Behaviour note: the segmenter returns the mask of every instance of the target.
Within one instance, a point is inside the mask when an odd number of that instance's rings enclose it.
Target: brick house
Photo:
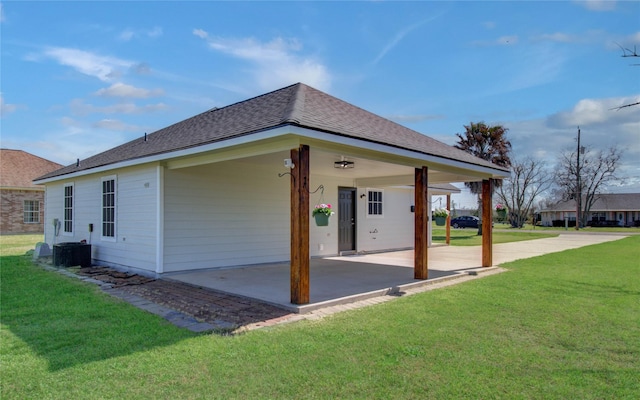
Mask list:
[[[62,167],[61,165],[20,150],[0,149],[0,234],[44,233],[44,186],[33,184],[32,180],[38,177]]]

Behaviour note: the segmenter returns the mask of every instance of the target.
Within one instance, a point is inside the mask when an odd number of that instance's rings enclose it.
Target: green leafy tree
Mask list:
[[[453,146],[475,156],[491,162],[499,166],[507,168],[511,166],[510,154],[511,150],[511,143],[507,140],[506,135],[508,129],[500,125],[488,125],[483,122],[476,123],[472,122],[464,126],[465,130],[464,134],[456,133],[459,141]],[[482,182],[466,182],[465,184],[478,199],[478,208],[480,219],[482,214],[480,211],[482,204],[481,196],[482,188]],[[494,182],[493,188],[500,187],[502,183],[499,179]],[[481,229],[479,228],[478,234],[481,234]]]

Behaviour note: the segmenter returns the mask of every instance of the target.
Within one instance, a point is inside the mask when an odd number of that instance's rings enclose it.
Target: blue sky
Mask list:
[[[597,149],[617,145],[625,149],[619,174],[623,179],[608,189],[614,192],[640,191],[640,106],[610,110],[624,104],[640,101],[640,65],[639,58],[622,58],[621,47],[640,50],[640,2],[619,1],[487,2],[30,2],[3,1],[1,15],[1,147],[20,149],[66,165],[214,107],[222,107],[299,81],[451,145],[467,123],[480,121],[507,126],[516,157],[534,156],[552,167],[561,150],[574,148],[577,126],[581,126],[583,144]],[[461,195],[458,204],[474,206],[473,199]]]

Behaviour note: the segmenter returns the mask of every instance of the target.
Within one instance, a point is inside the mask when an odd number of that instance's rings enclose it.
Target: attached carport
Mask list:
[[[413,172],[413,176],[409,175],[379,176],[360,176],[355,180],[357,186],[367,186],[372,184],[403,185],[412,185],[414,189],[414,247],[413,278],[417,280],[427,280],[429,275],[429,260],[428,256],[430,219],[431,209],[428,189],[431,177],[438,183],[482,180],[482,214],[484,220],[492,220],[492,180],[504,177],[505,173],[501,171],[493,171],[489,168],[480,166],[470,166],[454,160],[438,160],[428,156],[420,156],[406,150],[394,149],[392,153],[384,154],[381,148],[378,153],[371,151],[367,154],[369,160],[389,162],[393,160],[395,164]],[[310,206],[309,195],[313,189],[309,184],[312,173],[310,159],[310,146],[302,143],[299,147],[291,150],[291,160],[295,166],[291,171],[291,247],[290,282],[291,304],[306,304],[310,302],[310,288],[309,226],[310,215],[308,211]],[[482,267],[492,266],[492,237],[491,224],[483,224]],[[357,157],[358,151],[347,147],[340,152],[355,152]],[[300,142],[310,142],[302,138]]]
[[[315,301],[310,288],[339,287],[330,275],[348,273],[355,278],[345,281],[359,293],[370,288],[396,286],[402,283],[421,281],[448,274],[429,266],[431,195],[447,193],[429,188],[453,182],[483,181],[483,218],[491,219],[492,204],[490,187],[492,179],[502,178],[506,173],[486,165],[474,165],[463,161],[427,155],[410,150],[354,138],[343,137],[336,141],[335,135],[295,126],[280,128],[281,133],[230,148],[178,158],[165,163],[168,169],[178,169],[233,160],[240,160],[257,168],[273,165],[281,166],[280,179],[288,179],[290,188],[290,260],[287,271],[288,276],[282,276],[282,270],[269,267],[273,265],[233,268],[235,276],[243,276],[239,271],[246,271],[246,283],[256,278],[264,284],[264,289],[252,288],[250,292],[273,291],[266,298],[275,303],[301,306]],[[333,264],[310,257],[311,196],[323,183],[326,177],[339,177],[350,182],[354,188],[403,186],[413,188],[414,222],[413,262],[409,267],[383,269],[382,274],[373,274],[366,264],[343,272]],[[482,267],[492,266],[491,225],[483,225]],[[345,159],[353,162],[355,167],[351,169],[340,169],[333,167],[336,162]],[[343,293],[334,293],[331,289],[325,299],[349,296],[350,289]],[[221,277],[220,282],[230,286],[233,281]],[[293,168],[285,169],[285,159],[290,159]],[[384,281],[368,284],[366,280],[379,278]],[[327,275],[326,284],[321,282],[325,274],[318,272],[323,270]],[[261,270],[273,273],[261,275]],[[197,276],[195,272],[183,276]],[[237,287],[245,285],[239,280]]]

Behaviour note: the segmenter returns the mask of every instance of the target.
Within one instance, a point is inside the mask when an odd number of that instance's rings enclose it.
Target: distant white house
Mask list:
[[[640,226],[640,193],[626,193],[622,194],[600,194],[591,209],[586,223],[591,226]],[[542,225],[547,226],[564,226],[565,218],[571,225],[575,226],[576,214],[576,200],[560,201],[552,206],[540,212],[541,216]]]
[[[46,220],[58,220],[60,225],[46,224],[45,239],[50,244],[85,240],[92,245],[92,258],[95,263],[159,275],[180,271],[286,261],[292,260],[292,281],[298,279],[294,272],[306,273],[305,258],[415,247],[416,242],[423,253],[427,226],[431,208],[428,200],[431,195],[452,193],[450,182],[483,181],[508,177],[509,171],[303,84],[291,86],[225,107],[215,108],[38,178],[35,183],[46,185]],[[330,203],[335,211],[328,226],[317,226],[310,217],[314,204]],[[426,268],[426,258],[421,255],[416,264]],[[491,253],[490,242],[483,251]]]

